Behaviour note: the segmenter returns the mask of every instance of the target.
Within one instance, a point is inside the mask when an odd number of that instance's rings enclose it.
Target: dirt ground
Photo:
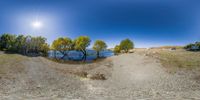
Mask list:
[[[25,99],[38,100],[61,100],[65,99],[86,100],[121,100],[146,99],[169,100],[174,99],[178,100],[191,99],[200,99],[200,87],[199,78],[200,74],[197,70],[183,71],[181,70],[176,73],[171,74],[166,71],[159,61],[151,57],[146,56],[135,53],[125,54],[111,57],[98,62],[86,64],[65,64],[57,63],[42,57],[27,57],[19,55],[14,55],[0,54],[0,96],[1,100],[21,100]],[[102,74],[105,78],[105,80],[97,79],[91,77]]]

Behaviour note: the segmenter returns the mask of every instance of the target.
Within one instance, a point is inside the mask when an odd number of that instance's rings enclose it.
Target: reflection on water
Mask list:
[[[78,61],[82,60],[83,55],[81,51],[77,51],[73,50],[74,51],[65,51],[68,52],[68,56],[66,56],[62,59],[67,60],[71,60]],[[93,50],[87,50],[87,54],[86,61],[91,61],[97,58],[97,52]],[[63,57],[63,54],[58,51],[54,51],[52,50],[48,52],[48,57],[51,58],[56,58],[61,59],[59,58]],[[108,50],[103,50],[105,51],[100,51],[100,57],[104,58],[105,57],[109,57],[114,55],[114,53],[112,51]]]

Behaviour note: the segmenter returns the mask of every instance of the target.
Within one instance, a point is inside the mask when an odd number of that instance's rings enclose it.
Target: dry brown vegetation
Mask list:
[[[24,66],[21,65],[22,61],[25,61],[25,57],[17,54],[7,54],[1,53],[0,56],[0,76],[1,74],[6,75],[8,75],[10,73],[15,73],[22,72],[24,70]],[[16,67],[11,67],[14,66]]]
[[[182,46],[163,46],[159,47],[153,47],[150,49],[172,49],[170,48],[182,49],[184,47]]]
[[[195,52],[187,51],[183,49],[172,50],[168,49],[163,49],[164,48],[160,49],[138,49],[134,51],[138,51],[136,52],[140,54],[145,54],[147,56],[153,57],[159,60],[163,66],[171,71],[176,71],[176,70],[181,68],[182,69],[197,69],[195,68],[199,69],[200,67],[200,52]]]

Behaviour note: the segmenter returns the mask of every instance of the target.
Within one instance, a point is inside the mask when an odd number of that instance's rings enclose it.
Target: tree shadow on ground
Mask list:
[[[78,64],[76,65],[83,64],[88,64],[101,62],[105,60],[106,58],[107,57],[102,58],[98,58],[93,60],[88,61],[86,60],[87,61],[81,60],[66,60],[62,59],[50,58],[46,57],[46,59],[53,61],[57,63],[68,64],[73,64],[71,65]]]
[[[16,54],[29,57],[38,57],[43,55],[36,53],[30,53],[24,54],[10,51],[1,51],[4,52],[6,54]]]

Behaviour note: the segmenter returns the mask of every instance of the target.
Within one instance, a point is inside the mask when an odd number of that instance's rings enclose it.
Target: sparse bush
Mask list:
[[[78,72],[72,73],[79,76],[85,78],[87,77],[88,73],[84,71],[80,71],[82,72]]]
[[[97,51],[97,58],[99,58],[99,52],[106,49],[107,47],[106,43],[104,41],[100,40],[96,40],[94,44],[93,49]]]
[[[118,45],[117,44],[114,48],[114,53],[116,54],[120,53],[121,49],[120,51],[120,46]]]
[[[199,52],[200,48],[200,42],[195,42],[193,45],[192,43],[185,46],[184,49],[190,50],[194,50],[197,51],[198,50]]]
[[[106,79],[105,75],[100,73],[96,73],[96,74],[90,76],[89,78],[95,80],[106,80]]]
[[[122,50],[126,52],[124,53],[128,53],[129,50],[134,48],[134,43],[129,39],[124,39],[126,40],[122,40],[119,46],[120,46],[120,50]]]
[[[185,46],[184,49],[188,49],[193,48],[191,47],[196,45],[193,44],[189,44]]]

